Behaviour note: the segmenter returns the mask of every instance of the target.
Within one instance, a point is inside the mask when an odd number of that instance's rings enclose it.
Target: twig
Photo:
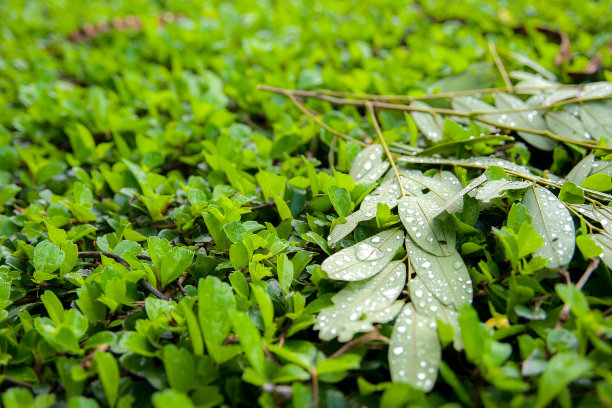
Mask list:
[[[581,290],[584,286],[590,277],[592,273],[598,266],[600,262],[600,257],[590,258],[589,264],[585,271],[579,280],[576,285],[576,289]],[[563,324],[569,319],[570,305],[569,303],[566,303],[560,312],[558,318],[557,322],[555,326],[556,329],[562,328]]]
[[[362,344],[370,342],[370,341],[379,340],[389,341],[389,339],[381,334],[376,327],[375,329],[357,338],[352,340],[345,344],[339,349],[330,356],[329,355],[329,359],[334,359],[344,354],[350,350]]]
[[[124,266],[126,269],[131,270],[129,264],[120,255],[109,252],[103,251],[99,252],[95,251],[82,251],[78,253],[78,257],[84,258],[97,259],[101,259],[102,255],[112,259]],[[140,279],[138,283],[141,288],[149,292],[155,296],[160,299],[169,301],[172,300],[164,295],[153,286],[149,282],[144,279]],[[142,254],[138,254],[140,255],[136,255],[137,258],[142,259],[151,260],[150,256]]]
[[[493,42],[489,42],[489,49],[492,55],[496,65],[503,79],[507,89],[511,91],[513,90],[511,82],[507,72],[499,55],[497,52],[496,46]]]
[[[356,143],[364,147],[368,145],[367,144],[337,131],[329,126],[319,119],[311,112],[301,103],[296,99],[293,93],[289,92],[284,92],[284,96],[285,94],[297,108],[313,121],[326,130],[336,136],[348,141]]]
[[[32,384],[13,378],[4,374],[3,373],[0,377],[2,380],[2,382],[6,382],[17,386],[26,387],[31,389],[33,387]]]
[[[317,372],[316,367],[316,365],[312,365],[310,372],[312,380],[312,384],[313,402],[314,407],[318,407],[319,403],[319,385]]]
[[[441,114],[449,116],[456,116],[470,118],[485,124],[510,131],[523,132],[539,135],[561,142],[604,151],[612,151],[612,146],[603,146],[599,145],[595,142],[581,141],[564,137],[551,132],[547,130],[541,130],[503,124],[486,118],[484,115],[489,115],[499,113],[498,111],[485,112],[479,111],[468,112],[442,108],[424,107],[378,101],[358,100],[351,100],[325,95],[311,91],[303,91],[272,87],[260,85],[258,89],[281,94],[287,96],[301,111],[318,124],[333,134],[344,139],[357,143],[363,146],[367,146],[367,144],[343,134],[333,129],[329,126],[321,121],[304,107],[294,96],[298,96],[317,99],[326,101],[336,105],[360,106],[365,107],[367,103],[371,103],[373,107],[382,109],[412,112],[421,112],[433,114]],[[518,111],[514,108],[511,112]],[[579,101],[573,99],[573,103]]]
[[[402,184],[401,178],[392,155],[388,147],[381,130],[374,110],[371,102],[367,101],[365,103],[367,110],[375,129],[378,136],[382,144],[388,159],[393,169],[399,185],[402,197],[406,195],[404,188]]]

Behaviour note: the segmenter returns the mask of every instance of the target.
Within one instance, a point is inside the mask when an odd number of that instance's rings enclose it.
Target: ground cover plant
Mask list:
[[[612,406],[611,336],[612,198],[612,4],[608,2],[388,2],[384,1],[292,2],[48,2],[0,0],[0,386],[5,407],[275,406],[302,407]]]

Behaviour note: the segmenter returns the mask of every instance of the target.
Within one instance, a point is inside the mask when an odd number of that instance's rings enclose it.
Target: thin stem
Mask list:
[[[489,42],[489,49],[492,55],[496,65],[503,79],[507,89],[511,91],[513,90],[511,82],[507,72],[500,57],[498,53],[495,45],[493,42]]]
[[[260,86],[259,89],[282,94],[290,98],[299,109],[327,130],[340,137],[354,142],[366,147],[368,145],[336,131],[318,119],[301,104],[295,99],[295,95],[322,100],[338,105],[361,106],[367,107],[366,104],[370,103],[373,107],[390,110],[423,112],[431,114],[436,113],[451,116],[456,116],[470,118],[495,127],[518,132],[524,132],[544,136],[561,142],[604,151],[612,151],[612,146],[601,146],[596,143],[576,140],[564,137],[553,133],[547,130],[541,130],[501,124],[483,117],[485,113],[479,112],[466,112],[449,109],[439,108],[419,107],[401,104],[385,102],[361,100],[348,100],[330,96],[322,95],[320,93],[309,91],[300,91],[264,86]],[[487,115],[495,114],[497,111],[486,112]]]
[[[589,264],[585,271],[579,280],[576,285],[576,289],[581,290],[584,286],[590,277],[593,271],[598,267],[601,260],[598,256],[589,260]],[[566,303],[560,312],[558,318],[557,322],[555,326],[556,329],[562,328],[563,324],[569,319],[570,305],[569,303]]]
[[[97,259],[101,259],[102,255],[112,259],[124,266],[126,269],[131,270],[130,265],[120,255],[109,252],[101,251],[103,252],[93,251],[82,251],[78,253],[78,257],[84,258]],[[169,300],[173,300],[164,295],[153,286],[149,282],[144,279],[140,279],[138,283],[141,288],[157,297],[157,298],[169,301]],[[151,260],[150,256],[141,254],[135,256],[139,259]]]
[[[380,340],[389,341],[389,339],[381,334],[376,327],[375,329],[359,337],[348,342],[330,356],[329,355],[329,359],[334,359],[344,354],[350,350],[362,344],[370,342],[376,340]]]
[[[343,134],[344,133],[339,132],[332,128],[316,117],[313,113],[306,109],[304,105],[297,100],[292,92],[283,92],[299,110],[303,113],[313,121],[326,130],[334,135],[343,139],[360,145],[364,147],[368,146],[368,144]]]
[[[411,101],[452,98],[460,96],[467,96],[471,95],[499,93],[513,91],[540,91],[566,89],[581,89],[585,86],[582,84],[560,84],[553,86],[519,86],[511,88],[503,87],[487,88],[444,93],[430,94],[417,96],[401,95],[386,95],[364,94],[346,93],[323,89],[315,91],[322,95],[334,96],[340,98],[345,98],[366,99],[376,101],[386,100]]]
[[[402,197],[406,195],[403,187],[400,175],[392,155],[388,147],[381,130],[374,110],[371,102],[367,101],[366,106],[368,113],[376,131],[378,136],[381,141],[382,145],[393,169],[399,185]]]

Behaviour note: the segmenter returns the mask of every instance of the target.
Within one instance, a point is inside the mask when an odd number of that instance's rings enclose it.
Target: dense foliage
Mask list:
[[[26,1],[0,0],[0,386],[5,407],[256,406],[528,406],[612,406],[612,276],[611,148],[612,144],[612,5],[608,2],[530,2],[422,1],[410,4],[383,1],[291,2]]]

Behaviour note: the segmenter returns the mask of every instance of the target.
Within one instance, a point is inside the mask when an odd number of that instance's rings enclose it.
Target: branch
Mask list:
[[[606,151],[612,151],[612,146],[600,146],[595,142],[581,141],[564,137],[551,132],[547,130],[541,130],[503,124],[488,119],[482,116],[486,114],[490,115],[500,113],[496,111],[485,112],[479,111],[467,112],[450,109],[427,107],[418,107],[409,105],[379,101],[359,100],[353,100],[340,98],[333,96],[329,96],[318,92],[287,89],[260,85],[258,89],[284,95],[288,97],[301,111],[318,124],[335,135],[363,146],[367,146],[367,144],[336,131],[326,124],[321,121],[304,107],[295,97],[297,96],[322,100],[335,105],[344,106],[356,106],[367,107],[368,103],[377,108],[391,110],[414,112],[422,112],[432,114],[441,114],[449,116],[456,116],[470,118],[485,124],[510,131],[523,132],[544,136],[554,140],[569,144],[577,145],[591,149],[596,149]],[[579,100],[575,99],[561,102],[556,105],[572,102],[573,103],[584,100],[592,100],[592,97]],[[510,112],[515,112],[522,109],[514,109]]]
[[[375,329],[367,333],[356,339],[350,341],[344,345],[330,356],[327,358],[333,359],[338,357],[344,354],[350,350],[362,344],[370,342],[370,341],[379,340],[389,341],[389,339],[381,334],[376,327]]]
[[[393,169],[399,185],[401,191],[402,197],[406,195],[401,179],[400,175],[392,155],[388,147],[381,130],[374,110],[371,102],[366,102],[366,106],[369,115],[371,119],[377,134],[382,144],[388,159]]]
[[[112,259],[124,266],[126,269],[131,270],[129,264],[120,255],[109,252],[104,251],[100,252],[96,251],[82,251],[78,253],[78,257],[84,258],[97,259],[101,259],[102,255]],[[140,279],[138,283],[143,290],[147,291],[152,294],[156,297],[160,299],[170,301],[172,299],[165,296],[152,285],[144,279]],[[151,259],[149,255],[141,254],[136,255],[137,259],[149,260],[150,262]]]
[[[582,289],[590,277],[592,273],[598,266],[600,262],[600,257],[590,258],[589,264],[585,271],[575,286],[578,290]],[[560,312],[558,318],[557,322],[555,326],[556,329],[561,328],[565,322],[569,319],[570,306],[569,303],[566,303]]]

